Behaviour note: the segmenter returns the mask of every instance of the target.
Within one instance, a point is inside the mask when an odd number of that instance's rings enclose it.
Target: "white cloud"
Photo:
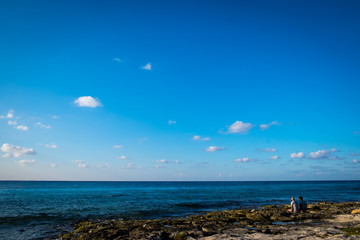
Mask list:
[[[182,163],[178,160],[174,160],[176,161],[173,163],[177,164],[181,164]]]
[[[227,132],[230,133],[240,133],[244,134],[249,133],[247,132],[253,128],[253,124],[249,123],[245,123],[241,121],[236,121],[228,128]]]
[[[151,70],[152,68],[152,67],[151,63],[147,63],[146,65],[141,68],[144,70]]]
[[[90,96],[83,96],[78,98],[73,102],[76,104],[80,107],[88,107],[93,108],[97,107],[102,106],[102,105],[99,100],[94,98]]]
[[[121,59],[119,58],[113,58],[113,60],[117,62],[121,62]]]
[[[98,168],[111,168],[111,165],[108,163],[104,163],[106,164],[98,165]]]
[[[237,162],[244,163],[249,162],[249,158],[247,157],[243,158],[241,158],[233,160],[233,162]]]
[[[293,159],[298,158],[304,158],[304,156],[305,156],[303,152],[299,152],[297,153],[291,153],[290,157]]]
[[[28,127],[24,125],[20,125],[13,127],[15,128],[22,131],[28,131]]]
[[[193,138],[192,139],[196,141],[207,141],[211,140],[210,137],[206,137],[202,138],[199,136],[193,136]]]
[[[52,127],[50,125],[46,125],[40,122],[38,122],[33,125],[40,128],[44,128],[49,129]]]
[[[79,168],[87,168],[88,166],[84,161],[76,160],[77,161],[73,161],[73,163],[76,163]]]
[[[338,152],[338,150],[334,148],[333,149],[327,150],[320,150],[315,152],[311,152],[309,155],[309,158],[314,159],[333,159],[331,160],[343,159],[343,158],[332,155],[333,152]]]
[[[117,157],[117,160],[125,160],[129,158],[127,157],[123,155],[124,156]]]
[[[10,109],[6,115],[5,116],[3,115],[0,116],[0,119],[10,119],[14,118],[14,110]]]
[[[170,120],[169,119],[168,124],[171,125],[176,124],[176,121]]]
[[[165,164],[169,162],[165,159],[160,159],[162,160],[156,160],[157,163]]]
[[[182,177],[183,175],[182,171],[181,173],[180,171],[179,176]]]
[[[123,166],[120,167],[123,169],[141,169],[141,166],[136,166],[136,165],[132,163],[128,163],[127,165]]]
[[[352,156],[359,156],[360,154],[360,153],[350,153],[347,155]]]
[[[124,147],[121,145],[114,145],[113,148],[120,149]]]
[[[23,148],[19,146],[16,146],[6,143],[5,144],[4,143],[0,149],[0,150],[5,153],[3,156],[4,158],[8,158],[15,157],[15,158],[28,155],[34,155],[37,153],[34,151],[36,150]]]
[[[59,116],[55,115],[53,115],[52,118],[55,119],[59,119]]]
[[[352,162],[355,163],[359,163],[359,160],[355,159],[353,159]]]
[[[50,148],[54,148],[52,149],[57,148],[57,145],[53,143],[49,143],[51,144],[46,144],[45,147]]]
[[[263,150],[266,152],[275,152],[278,150],[274,148],[267,148]]]
[[[14,162],[21,166],[26,166],[31,165],[35,163],[35,160],[19,160],[21,161],[16,161]]]
[[[224,150],[226,149],[224,147],[210,146],[206,148],[205,151],[210,152],[212,152]]]
[[[53,163],[49,165],[51,166],[50,167],[54,168],[57,167],[57,164]]]
[[[280,159],[280,157],[275,155],[269,158],[271,160],[275,160]]]
[[[278,126],[283,125],[277,121],[273,121],[268,124],[260,124],[259,128],[261,129],[259,130],[265,130],[269,128],[271,127],[269,126]]]
[[[159,165],[155,165],[155,168],[163,168],[163,167]]]
[[[17,121],[10,121],[9,119],[8,124],[9,125],[17,125]]]

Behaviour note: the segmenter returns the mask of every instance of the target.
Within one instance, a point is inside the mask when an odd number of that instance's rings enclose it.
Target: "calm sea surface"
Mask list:
[[[121,219],[142,219],[175,217],[215,210],[246,208],[255,208],[270,204],[288,204],[291,196],[297,197],[301,194],[308,203],[323,201],[337,202],[350,201],[360,201],[360,181],[286,182],[63,182],[29,181],[0,181],[0,239],[54,239],[63,231],[68,231],[72,229],[72,225],[82,220]]]

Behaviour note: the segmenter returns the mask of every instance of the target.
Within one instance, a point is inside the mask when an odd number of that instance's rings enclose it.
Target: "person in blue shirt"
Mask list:
[[[306,211],[307,209],[307,205],[306,201],[304,201],[302,196],[299,196],[299,202],[300,200],[299,205],[300,212],[301,211]]]

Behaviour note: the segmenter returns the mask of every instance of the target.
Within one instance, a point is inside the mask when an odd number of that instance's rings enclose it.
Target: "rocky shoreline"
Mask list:
[[[63,234],[59,238],[63,240],[72,240],[79,239],[83,240],[102,239],[129,239],[138,240],[142,239],[163,240],[185,240],[202,239],[206,240],[225,239],[263,239],[261,240],[273,239],[360,239],[360,202],[331,203],[323,202],[315,204],[309,204],[307,212],[292,213],[287,213],[288,205],[269,205],[259,209],[232,210],[226,211],[216,211],[201,215],[193,215],[186,218],[143,220],[89,222],[82,222],[77,225],[72,232]]]

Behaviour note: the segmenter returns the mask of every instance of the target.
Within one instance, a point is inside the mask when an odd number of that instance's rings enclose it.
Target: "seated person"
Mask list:
[[[299,206],[297,202],[295,200],[293,196],[291,199],[290,207],[291,205],[291,208],[287,211],[291,213],[292,213],[300,211],[299,210]]]
[[[299,207],[300,211],[306,211],[307,209],[307,205],[306,201],[304,201],[302,196],[299,196],[299,202],[300,200]]]

